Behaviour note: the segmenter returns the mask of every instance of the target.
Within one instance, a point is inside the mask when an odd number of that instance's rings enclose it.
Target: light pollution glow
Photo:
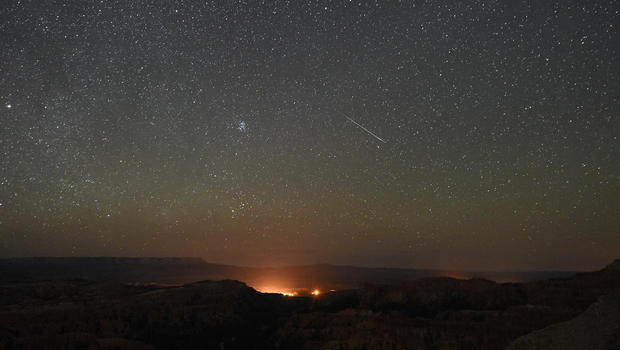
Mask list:
[[[265,286],[263,287],[255,287],[256,290],[262,293],[266,293],[279,294],[290,297],[309,295],[314,296],[319,296],[321,293],[320,289],[316,288],[310,290],[303,288],[289,288],[270,286]]]

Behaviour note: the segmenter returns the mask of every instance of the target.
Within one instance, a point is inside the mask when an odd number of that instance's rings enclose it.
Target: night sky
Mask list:
[[[456,269],[598,269],[620,255],[620,5],[614,1],[333,1],[2,1],[0,8],[0,256],[197,256],[211,262],[256,266],[318,263]]]

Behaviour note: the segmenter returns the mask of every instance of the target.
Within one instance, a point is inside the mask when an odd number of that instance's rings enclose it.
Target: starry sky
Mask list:
[[[369,266],[502,270],[529,269],[598,269],[620,255],[620,5],[614,1],[286,1],[67,1],[4,0],[0,9],[0,256],[198,256],[212,262],[254,266],[329,263]]]

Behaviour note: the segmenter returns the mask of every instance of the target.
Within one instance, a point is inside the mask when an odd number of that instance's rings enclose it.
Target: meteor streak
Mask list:
[[[380,141],[384,143],[386,143],[386,141],[385,141],[374,133],[366,128],[349,117],[345,114],[343,114],[348,120],[352,122],[359,127]]]

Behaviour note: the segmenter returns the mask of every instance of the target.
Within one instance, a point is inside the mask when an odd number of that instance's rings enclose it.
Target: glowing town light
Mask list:
[[[314,296],[318,296],[320,293],[321,292],[317,289],[315,289],[310,293]]]

